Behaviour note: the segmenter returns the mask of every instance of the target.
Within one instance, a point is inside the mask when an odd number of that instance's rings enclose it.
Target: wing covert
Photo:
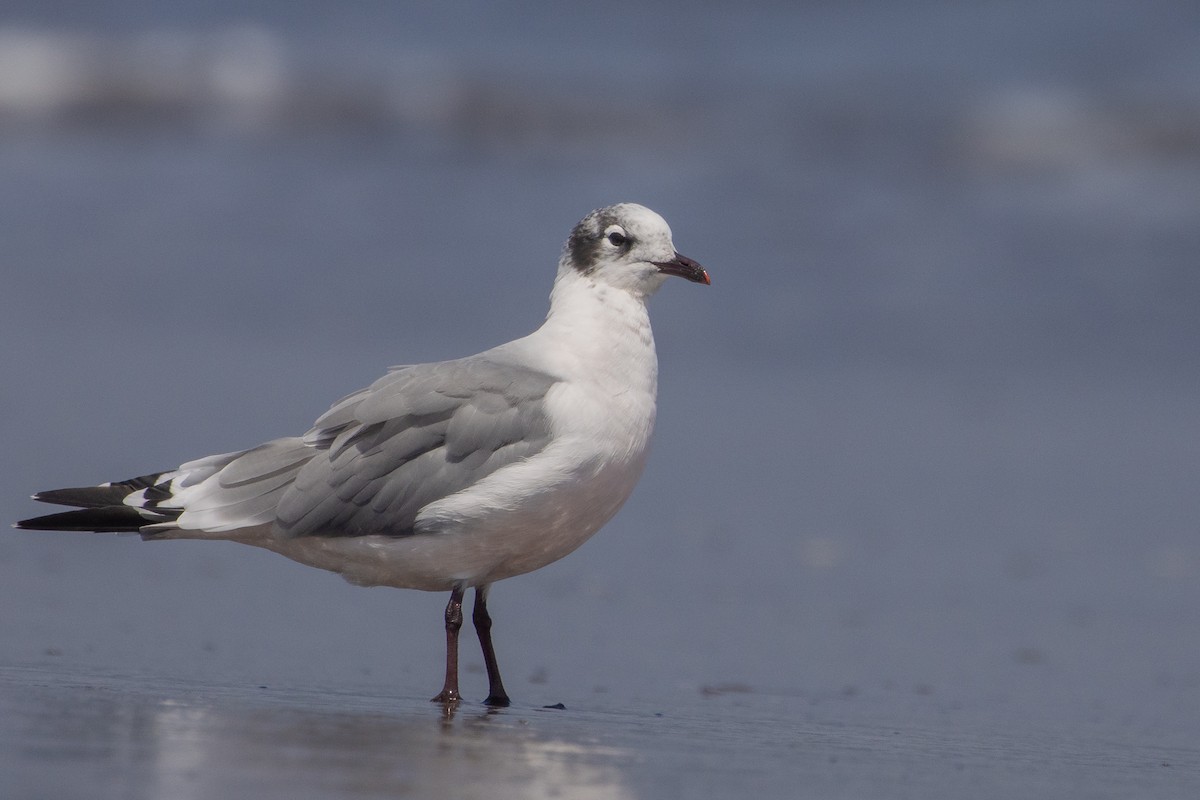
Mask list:
[[[303,441],[324,450],[305,465],[278,504],[277,527],[288,537],[317,536],[412,535],[414,519],[423,506],[464,489],[506,465],[530,457],[545,447],[551,435],[544,407],[545,394],[557,380],[548,374],[481,355],[456,361],[407,367],[387,374],[367,388],[344,398],[318,419]]]

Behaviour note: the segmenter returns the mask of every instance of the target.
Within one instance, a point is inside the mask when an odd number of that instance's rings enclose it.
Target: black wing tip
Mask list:
[[[125,497],[138,490],[147,490],[147,499],[164,499],[160,497],[150,497],[154,492],[155,481],[160,475],[149,475],[125,481],[94,486],[77,487],[40,491],[32,496],[35,501],[52,504],[85,508],[98,508],[121,504]],[[158,494],[169,496],[160,491]]]
[[[109,497],[121,497],[129,493],[109,486],[90,486],[88,487],[73,487],[36,492],[32,497],[34,501],[50,504],[81,507],[95,507],[108,504]]]
[[[131,507],[106,507],[81,509],[42,516],[19,521],[14,524],[15,529],[32,530],[111,533],[116,532],[138,532],[141,528],[155,522],[144,517]]]

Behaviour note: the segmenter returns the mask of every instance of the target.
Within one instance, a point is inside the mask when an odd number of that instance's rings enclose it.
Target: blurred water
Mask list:
[[[562,237],[592,207],[628,198],[654,207],[671,221],[679,248],[711,268],[712,289],[672,283],[652,303],[662,369],[657,449],[637,494],[608,528],[569,560],[495,589],[498,646],[514,695],[532,702],[707,709],[730,688],[886,728],[910,717],[936,731],[998,731],[1018,739],[1029,724],[1097,726],[1097,741],[1191,747],[1200,710],[1200,569],[1197,412],[1200,279],[1200,12],[1192,3],[776,4],[697,10],[670,3],[448,10],[314,4],[118,4],[48,7],[15,2],[0,17],[0,214],[5,230],[0,322],[0,411],[7,456],[0,464],[0,517],[17,520],[38,510],[21,498],[38,489],[133,475],[302,430],[333,400],[396,363],[460,356],[529,331],[540,321]],[[421,695],[437,689],[441,596],[361,590],[269,555],[233,546],[15,532],[0,539],[0,665],[191,680]],[[653,777],[637,771],[632,794],[665,794]]]

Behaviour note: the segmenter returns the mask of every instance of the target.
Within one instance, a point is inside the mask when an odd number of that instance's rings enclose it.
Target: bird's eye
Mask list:
[[[607,239],[610,244],[615,247],[623,247],[628,241],[627,237],[621,232],[617,230],[612,230],[607,235]]]

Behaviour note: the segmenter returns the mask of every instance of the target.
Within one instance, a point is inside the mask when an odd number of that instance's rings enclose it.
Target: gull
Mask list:
[[[509,706],[493,647],[487,597],[493,582],[537,570],[575,551],[613,516],[628,498],[643,470],[656,413],[657,359],[646,302],[671,275],[710,285],[706,269],[675,250],[669,226],[661,216],[640,204],[621,203],[592,211],[573,228],[562,250],[545,322],[531,334],[467,358],[392,368],[376,382],[337,401],[303,436],[276,439],[247,450],[203,457],[170,470],[95,486],[43,491],[34,500],[76,508],[15,523],[21,529],[139,533],[144,540],[185,539],[226,540],[264,548],[304,564],[338,573],[352,584],[451,592],[445,611],[446,661],[443,689],[433,700],[449,707],[459,703],[458,640],[466,591],[475,588],[472,620],[480,642],[489,683],[488,706]]]

